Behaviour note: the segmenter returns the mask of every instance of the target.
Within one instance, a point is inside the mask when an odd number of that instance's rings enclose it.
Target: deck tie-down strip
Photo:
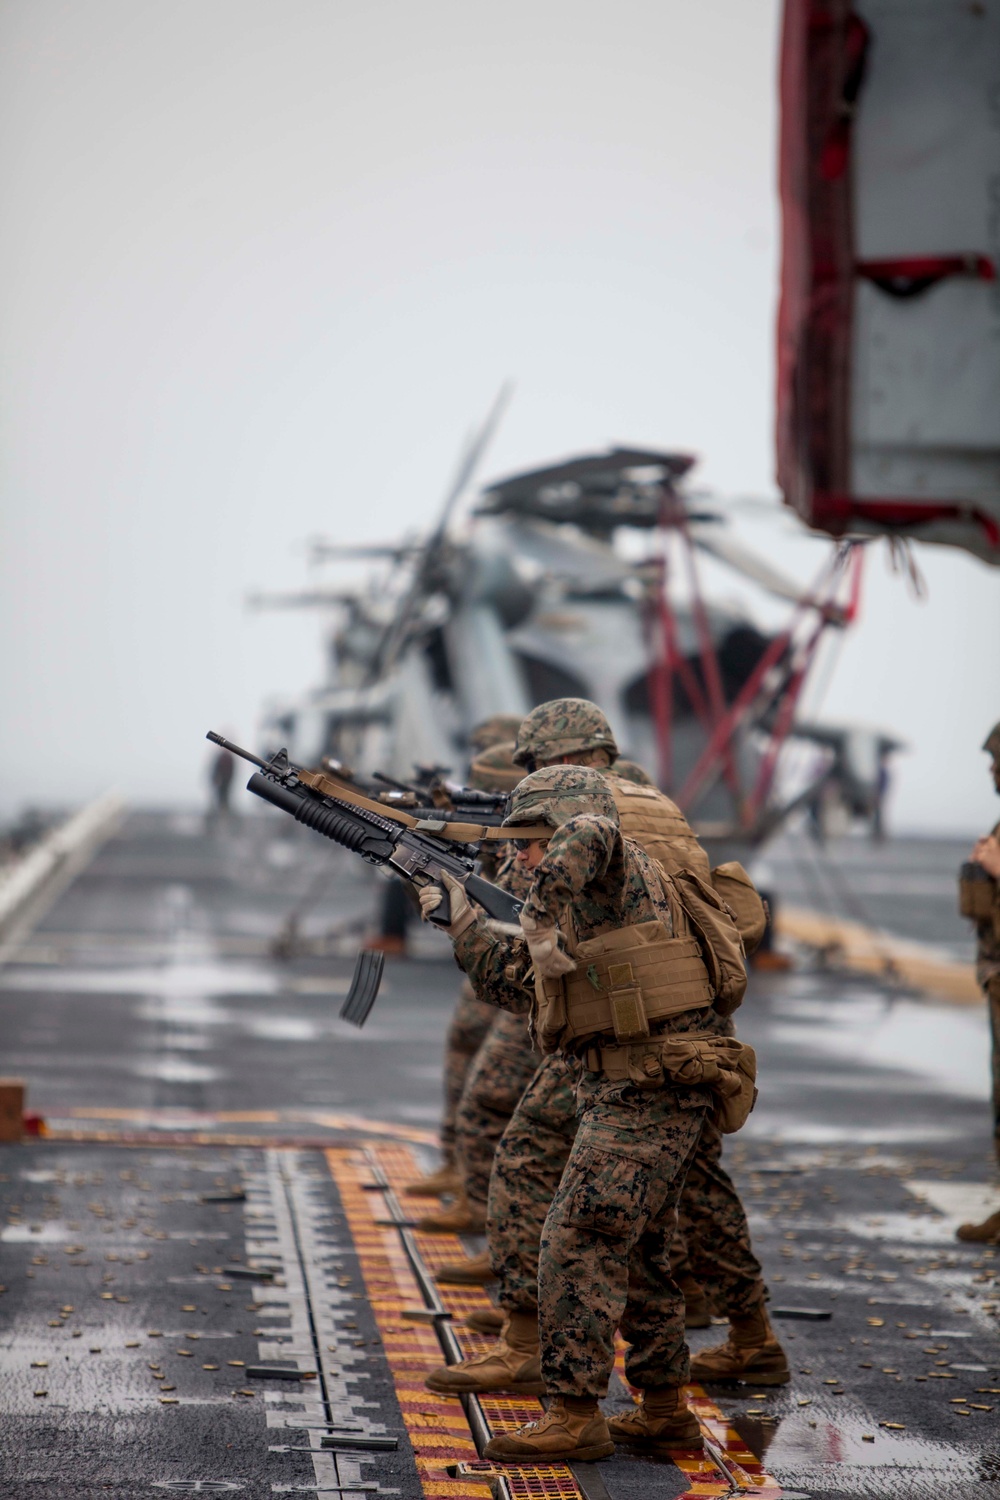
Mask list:
[[[490,1341],[463,1326],[468,1312],[492,1305],[484,1289],[433,1284],[432,1277],[444,1262],[463,1259],[466,1250],[458,1236],[426,1234],[375,1219],[384,1200],[370,1188],[380,1181],[390,1190],[390,1203],[420,1172],[413,1153],[404,1145],[372,1140],[364,1150],[332,1147],[325,1153],[341,1196],[374,1314],[379,1327],[426,1497],[481,1500],[489,1493],[500,1500],[587,1500],[571,1469],[564,1464],[494,1467],[479,1460],[460,1401],[426,1391],[422,1380],[428,1369],[442,1362],[442,1349],[434,1325],[401,1321],[402,1309],[427,1305],[428,1295],[450,1315],[446,1334],[464,1357],[484,1352]],[[708,1445],[703,1453],[677,1454],[673,1460],[690,1485],[680,1500],[714,1500],[736,1495],[778,1500],[782,1491],[700,1387],[690,1386],[687,1393]],[[512,1431],[543,1414],[536,1398],[490,1393],[470,1403],[470,1418],[493,1435]],[[618,1368],[624,1379],[623,1348],[619,1347]],[[415,1271],[406,1248],[419,1259]],[[434,1287],[425,1295],[420,1283]]]

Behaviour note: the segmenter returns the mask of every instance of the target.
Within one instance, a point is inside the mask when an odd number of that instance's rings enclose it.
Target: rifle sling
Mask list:
[[[494,826],[427,818],[416,818],[404,811],[372,800],[351,788],[323,773],[300,770],[295,773],[301,782],[321,794],[361,808],[418,833],[427,833],[445,840],[463,843],[473,843],[485,841],[507,841],[512,838],[549,839],[554,830],[547,825],[532,825],[507,829]]]

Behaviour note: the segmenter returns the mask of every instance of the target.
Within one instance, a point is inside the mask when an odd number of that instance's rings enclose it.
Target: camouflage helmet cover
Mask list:
[[[997,722],[990,731],[983,744],[982,749],[991,755],[995,761],[1000,762],[1000,722]]]
[[[502,714],[495,714],[473,726],[469,734],[469,743],[472,750],[478,752],[494,746],[516,740],[522,720],[520,715]]]
[[[510,740],[481,751],[472,762],[469,770],[468,785],[475,789],[487,792],[501,792],[512,791],[523,777],[523,770],[513,762],[514,741]]]
[[[637,763],[630,760],[619,758],[614,762],[613,773],[616,778],[646,787],[655,787],[656,784],[651,776]]]
[[[617,825],[620,817],[608,782],[601,772],[589,767],[570,765],[545,767],[524,777],[511,795],[503,826],[515,829],[517,824],[545,823],[556,829],[578,815],[597,816],[609,819]]]
[[[600,708],[588,700],[577,698],[561,698],[548,701],[534,708],[523,721],[518,732],[514,759],[517,764],[526,765],[533,758],[536,762],[556,760],[564,755],[599,749],[606,750],[612,763],[617,759],[618,749],[609,722]]]

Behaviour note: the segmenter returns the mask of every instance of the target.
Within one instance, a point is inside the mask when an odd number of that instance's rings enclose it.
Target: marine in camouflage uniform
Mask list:
[[[607,1075],[601,1049],[585,1047],[577,1093],[578,1125],[565,1170],[544,1221],[538,1269],[540,1360],[532,1347],[532,1317],[523,1311],[512,1312],[497,1353],[438,1372],[427,1379],[432,1389],[447,1389],[477,1388],[476,1367],[498,1358],[506,1367],[505,1387],[526,1390],[542,1384],[554,1401],[543,1421],[487,1445],[487,1456],[515,1459],[598,1458],[611,1450],[611,1434],[597,1407],[613,1367],[615,1330],[620,1326],[630,1345],[626,1360],[627,1377],[646,1393],[640,1421],[618,1419],[620,1441],[640,1440],[663,1450],[700,1444],[699,1430],[679,1392],[688,1375],[682,1297],[671,1276],[669,1253],[680,1189],[713,1097],[707,1087],[679,1081],[657,1065],[645,1087]],[[451,929],[458,959],[481,994],[507,1009],[522,1011],[532,1003],[533,981],[577,970],[556,935],[569,924],[573,947],[651,922],[685,946],[686,920],[671,879],[638,846],[622,837],[608,781],[588,768],[544,768],[525,779],[514,796],[509,822],[545,821],[555,828],[547,845],[535,845],[536,870],[522,916],[523,939],[497,932],[467,907],[454,916]],[[711,987],[676,984],[676,1002],[657,1011],[650,1030],[657,1041],[706,1038]],[[536,1010],[541,1040],[553,1043]],[[575,1052],[563,1029],[563,1051]]]
[[[709,1299],[735,1321],[729,1341],[696,1357],[698,1378],[715,1380],[754,1379],[788,1380],[786,1364],[760,1315],[767,1295],[760,1264],[753,1252],[745,1213],[734,1186],[721,1163],[722,1137],[707,1119],[678,1204],[678,1228],[671,1251],[673,1274],[685,1294],[687,1326],[709,1325]],[[576,1131],[576,1092],[580,1065],[558,1053],[545,1059],[499,1145],[491,1178],[487,1226],[490,1254],[463,1265],[442,1267],[440,1280],[488,1280],[491,1267],[499,1279],[498,1302],[507,1312],[535,1310],[539,1243],[545,1216],[570,1155]],[[621,829],[672,874],[689,867],[705,879],[711,878],[708,858],[680,810],[635,763],[619,760],[613,733],[601,709],[585,700],[556,700],[533,710],[522,726],[515,758],[528,765],[595,760],[606,776],[616,801]],[[716,1035],[733,1036],[733,1022],[712,1010],[704,1027]],[[475,1325],[486,1330],[492,1321],[480,1315]]]
[[[404,1193],[413,1197],[434,1197],[462,1193],[462,1175],[457,1159],[456,1131],[459,1106],[473,1062],[496,1019],[496,1008],[477,998],[466,980],[462,985],[446,1038],[444,1065],[444,1109],[440,1136],[443,1162],[439,1169],[409,1185]],[[520,722],[517,716],[495,715],[475,726],[470,735],[470,746],[475,753],[469,775],[469,785],[484,791],[509,791],[521,776],[511,760],[514,741]],[[496,866],[490,863],[493,856],[490,850],[481,861],[487,878],[495,878]],[[468,1227],[479,1228],[474,1216]]]
[[[986,836],[978,840],[970,856],[970,862],[977,867],[979,876],[974,885],[975,918],[977,938],[976,977],[984,992],[989,1012],[992,1043],[992,1094],[995,1150],[1000,1161],[1000,822]],[[957,1231],[959,1240],[1000,1243],[1000,1210],[978,1224],[962,1224]],[[991,730],[982,747],[991,758],[991,775],[995,789],[1000,795],[1000,722]]]

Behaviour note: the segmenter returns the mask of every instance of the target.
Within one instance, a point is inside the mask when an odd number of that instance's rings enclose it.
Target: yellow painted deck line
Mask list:
[[[687,1393],[709,1447],[703,1452],[672,1455],[672,1461],[688,1480],[688,1488],[678,1500],[721,1500],[735,1491],[764,1500],[779,1500],[782,1490],[699,1386],[690,1386]],[[581,1495],[571,1470],[565,1465],[500,1466],[514,1500],[570,1500]],[[438,1284],[442,1302],[453,1318],[452,1327],[465,1358],[485,1351],[492,1341],[465,1328],[460,1320],[475,1307],[488,1305],[486,1290]],[[492,1434],[511,1432],[542,1415],[542,1406],[536,1398],[493,1393],[478,1398],[484,1416]],[[397,1198],[417,1173],[413,1154],[403,1146],[377,1144],[371,1149]],[[432,1273],[446,1262],[464,1259],[466,1252],[460,1238],[450,1235],[431,1235],[415,1230],[412,1236],[422,1260]],[[616,1365],[624,1380],[624,1346],[620,1339]]]
[[[975,979],[973,965],[959,963],[932,945],[904,939],[851,920],[831,917],[813,910],[782,904],[778,909],[776,927],[778,935],[817,948],[836,947],[845,966],[858,971],[882,975],[889,969],[909,984],[941,1000],[960,1004],[982,1003],[983,995]]]
[[[424,1495],[430,1500],[490,1500],[489,1479],[453,1478],[446,1472],[446,1465],[475,1462],[478,1456],[459,1400],[430,1393],[422,1386],[425,1372],[443,1360],[434,1326],[403,1321],[402,1309],[423,1304],[423,1299],[396,1228],[375,1224],[375,1210],[381,1205],[378,1195],[364,1190],[362,1184],[371,1180],[367,1159],[361,1149],[335,1146],[326,1149],[325,1156],[338,1191],[357,1254],[364,1286],[383,1344],[404,1422],[414,1450],[416,1467]],[[411,1174],[418,1175],[415,1162]]]

